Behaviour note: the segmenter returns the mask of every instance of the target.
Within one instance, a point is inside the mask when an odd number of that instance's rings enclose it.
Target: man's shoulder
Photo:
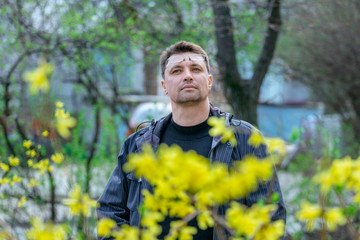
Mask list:
[[[146,126],[136,131],[126,138],[125,142],[130,142],[134,141],[138,138],[143,136],[144,135],[148,132],[150,131],[151,125],[147,125],[149,126]]]
[[[147,138],[151,135],[154,134],[158,135],[160,130],[164,127],[165,122],[168,120],[169,116],[168,115],[156,120],[146,121],[138,125],[141,126],[145,126],[137,130],[129,136],[127,138],[125,142],[133,142],[140,138]]]
[[[249,135],[253,130],[257,130],[256,129],[253,125],[246,121],[238,119],[239,118],[234,117],[234,115],[228,112],[223,111],[219,108],[211,104],[211,110],[213,115],[219,117],[225,117],[226,120],[229,125],[237,128],[237,132],[240,133]]]
[[[231,121],[231,125],[236,127],[237,128],[237,132],[240,133],[244,134],[249,135],[253,132],[252,131],[256,130],[256,129],[253,125],[246,121],[235,118],[232,118]]]

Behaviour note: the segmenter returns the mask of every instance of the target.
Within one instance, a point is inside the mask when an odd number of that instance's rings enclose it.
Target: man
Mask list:
[[[152,121],[151,125],[133,134],[126,140],[118,157],[118,165],[112,174],[104,192],[99,199],[100,206],[97,211],[100,217],[108,217],[116,221],[117,225],[126,224],[140,226],[140,218],[138,207],[143,202],[142,189],[153,190],[146,180],[134,178],[134,172],[124,173],[122,167],[127,160],[128,154],[141,151],[142,144],[149,143],[155,150],[161,142],[168,145],[177,144],[185,151],[194,150],[199,154],[209,158],[211,162],[218,161],[232,166],[234,160],[240,160],[248,154],[254,154],[261,159],[267,155],[263,145],[255,149],[247,143],[253,127],[248,123],[233,118],[231,114],[223,112],[209,103],[208,95],[211,89],[213,79],[210,73],[209,59],[205,51],[199,46],[190,42],[181,41],[167,48],[160,57],[160,62],[163,79],[161,83],[165,93],[170,97],[172,113],[156,121]],[[208,132],[210,128],[207,122],[208,116],[225,117],[227,126],[234,126],[238,129],[235,134],[237,141],[237,146],[233,147],[227,143],[221,143],[219,138],[210,136]],[[260,185],[258,190],[245,198],[239,200],[242,204],[250,206],[261,198],[266,197],[270,188],[268,184]],[[271,220],[286,219],[286,212],[281,193],[280,187],[276,175],[272,190],[279,193],[280,199],[278,204],[279,208]],[[217,239],[214,228],[210,228],[203,231],[198,228],[198,232],[193,239]],[[166,218],[161,224],[163,232],[158,239],[162,239],[168,232],[171,218]],[[223,215],[228,207],[223,206],[217,210]],[[189,224],[197,227],[195,220]]]

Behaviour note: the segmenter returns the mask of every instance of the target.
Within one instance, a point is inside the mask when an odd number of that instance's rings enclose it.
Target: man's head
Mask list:
[[[207,54],[201,47],[193,43],[182,41],[171,46],[164,51],[160,58],[160,62],[162,70],[163,80],[161,82],[165,93],[169,96],[173,106],[179,106],[184,104],[189,105],[195,105],[208,102],[208,95],[211,89],[212,83],[212,77],[209,73],[210,68]]]
[[[204,59],[208,73],[210,73],[210,66],[209,59],[207,54],[203,49],[203,48],[191,42],[183,41],[181,41],[174,44],[169,47],[164,51],[163,52],[160,57],[160,61],[161,71],[163,79],[164,79],[165,75],[166,66],[170,57],[175,54],[188,53],[186,52],[202,55]]]

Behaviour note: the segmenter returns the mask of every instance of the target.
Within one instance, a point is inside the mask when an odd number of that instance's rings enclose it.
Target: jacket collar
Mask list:
[[[160,143],[160,137],[166,126],[167,126],[171,119],[172,115],[172,113],[171,113],[166,116],[156,121],[153,119],[150,126],[149,126],[147,131],[140,137],[136,139],[136,144],[138,149],[140,150],[142,145],[146,142],[151,144],[154,150],[155,148],[156,150]],[[221,111],[220,109],[212,104],[210,104],[210,112],[212,116],[221,117],[225,117],[226,122],[226,126],[229,127],[231,124],[231,122],[233,115],[229,113]],[[213,139],[211,148],[213,148],[217,146],[221,140],[222,136],[215,136]]]

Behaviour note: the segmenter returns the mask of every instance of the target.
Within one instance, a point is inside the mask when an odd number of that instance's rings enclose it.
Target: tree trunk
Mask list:
[[[269,0],[269,9],[268,28],[265,37],[263,47],[255,67],[253,75],[249,80],[243,79],[237,69],[236,52],[233,31],[232,18],[230,8],[230,2],[227,0],[210,0],[211,5],[214,13],[214,19],[217,48],[218,50],[216,58],[218,64],[219,76],[219,80],[223,82],[225,91],[225,95],[236,116],[257,126],[257,105],[261,86],[274,54],[279,30],[281,25],[280,6],[280,0]]]
[[[357,142],[360,142],[360,100],[359,96],[360,88],[359,84],[354,84],[354,85],[350,90],[348,94],[354,113],[353,117],[352,118],[352,122],[354,133],[354,137]]]
[[[225,94],[227,97],[228,101],[232,108],[237,118],[247,121],[253,125],[257,125],[257,102],[258,104],[257,98],[259,97],[254,95],[255,91],[252,89],[253,85],[248,84],[242,86],[234,85],[233,87],[229,87],[225,88]]]

